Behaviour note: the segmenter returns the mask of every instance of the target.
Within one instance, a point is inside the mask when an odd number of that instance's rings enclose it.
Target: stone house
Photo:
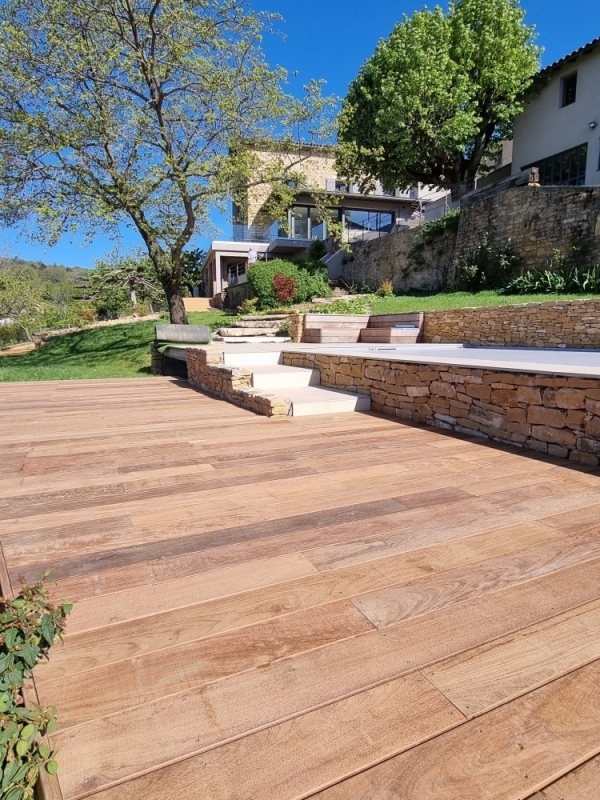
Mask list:
[[[594,186],[600,184],[600,93],[598,89],[600,82],[600,36],[540,71],[534,86],[535,90],[523,112],[515,119],[512,161],[512,175],[532,167],[539,168],[541,186]]]
[[[341,224],[345,241],[352,244],[380,238],[390,233],[420,224],[424,208],[442,194],[428,187],[418,186],[405,190],[385,191],[379,182],[370,193],[361,193],[359,186],[340,179],[335,170],[335,148],[331,146],[316,147],[305,145],[288,152],[256,147],[253,154],[266,166],[275,161],[291,174],[303,176],[293,203],[287,210],[287,219],[275,219],[268,207],[271,189],[267,182],[249,188],[242,207],[232,203],[232,239],[214,241],[207,255],[204,270],[205,293],[209,298],[221,294],[227,288],[244,282],[248,265],[259,259],[280,257],[290,259],[302,257],[314,240],[328,240],[327,222],[319,218],[315,197],[316,193],[332,198],[330,210]],[[342,255],[334,250],[326,260],[331,279],[341,276]]]

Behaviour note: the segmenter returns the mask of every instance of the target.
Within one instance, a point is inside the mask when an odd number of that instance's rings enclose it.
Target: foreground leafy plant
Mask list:
[[[48,601],[45,584],[49,571],[47,571],[40,582],[30,586],[21,578],[21,590],[13,601],[3,601],[0,616],[0,796],[5,800],[29,800],[34,797],[35,785],[41,769],[45,768],[51,774],[56,774],[58,767],[52,752],[43,742],[41,737],[54,731],[56,724],[56,708],[36,705],[29,709],[24,706],[23,687],[26,679],[31,677],[34,666],[46,657],[52,644],[63,635],[66,618],[73,604],[65,603],[55,606]]]

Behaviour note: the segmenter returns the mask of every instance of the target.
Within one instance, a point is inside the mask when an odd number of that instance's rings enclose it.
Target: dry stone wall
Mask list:
[[[554,260],[556,250],[569,261],[575,256],[582,266],[591,266],[600,262],[600,187],[548,187],[524,186],[513,188],[479,200],[475,194],[462,208],[456,248],[456,259],[460,258],[474,251],[486,234],[501,246],[511,247],[521,258],[524,268],[545,268]]]
[[[496,190],[487,196],[472,195],[463,203],[458,231],[447,230],[424,247],[419,244],[420,229],[410,229],[356,246],[344,266],[343,277],[347,282],[369,281],[379,285],[388,280],[392,281],[395,291],[400,293],[415,290],[435,290],[454,283],[456,275],[456,265],[460,259],[474,252],[486,235],[500,248],[510,248],[521,257],[521,264],[525,269],[544,268],[555,262],[557,252],[569,261],[575,260],[584,268],[600,263],[600,187],[543,187],[528,185]]]
[[[286,352],[283,362],[292,366],[320,369],[321,385],[371,395],[372,410],[404,419],[537,451],[589,466],[598,466],[600,453],[600,379],[582,379],[563,376],[508,372],[480,369],[422,364],[310,353],[303,354]]]
[[[395,293],[404,293],[412,291],[437,291],[453,280],[456,242],[456,231],[447,231],[426,245],[421,239],[421,229],[412,228],[355,246],[351,254],[347,254],[342,273],[343,280],[347,283],[357,283],[367,281],[379,286],[388,281],[392,282]]]
[[[455,309],[425,313],[423,341],[431,343],[455,343],[479,345],[541,347],[600,348],[600,298],[571,301]]]

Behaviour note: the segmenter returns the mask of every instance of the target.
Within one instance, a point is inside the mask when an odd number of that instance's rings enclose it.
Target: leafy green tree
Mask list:
[[[517,0],[451,0],[447,15],[439,6],[432,10],[425,9],[398,23],[388,39],[382,40],[350,86],[339,120],[339,141],[338,172],[366,185],[380,179],[386,188],[407,187],[418,182],[450,189],[455,198],[461,196],[477,173],[483,158],[497,142],[512,135],[512,120],[523,108],[523,98],[539,65],[540,49],[535,46],[533,28],[524,25],[524,13]]]
[[[50,307],[44,297],[42,284],[26,275],[7,271],[0,271],[0,319],[5,319],[19,326],[28,340],[31,340],[31,333],[38,329],[42,326],[44,318]]]
[[[329,101],[322,98],[320,83],[311,83],[300,100],[284,92],[285,70],[268,68],[260,44],[277,17],[252,11],[246,0],[2,0],[0,12],[0,220],[12,225],[34,215],[40,237],[53,242],[64,232],[80,227],[92,236],[99,230],[113,231],[123,223],[138,231],[166,295],[172,322],[187,323],[182,297],[182,254],[192,237],[208,225],[212,207],[225,207],[225,199],[253,182],[281,180],[282,162],[277,158],[261,166],[245,144],[250,140],[289,142],[304,140],[311,142],[328,135]]]
[[[135,311],[139,300],[151,304],[160,300],[162,292],[152,261],[139,250],[123,256],[115,252],[98,262],[90,277],[90,287],[91,296],[100,312],[113,316],[126,309]]]
[[[206,257],[206,252],[198,248],[182,252],[182,284],[191,296],[194,288],[199,286],[202,282],[204,261]]]

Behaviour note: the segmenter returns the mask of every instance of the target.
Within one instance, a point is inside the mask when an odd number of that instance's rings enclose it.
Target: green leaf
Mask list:
[[[26,664],[29,668],[33,668],[35,666],[39,652],[39,648],[27,643],[22,647],[21,655]]]
[[[47,763],[46,768],[49,774],[54,775],[56,775],[58,771],[58,765],[56,761],[52,760]]]
[[[41,626],[41,631],[44,638],[49,645],[52,645],[55,639],[56,631],[54,624],[53,625],[51,615],[47,614],[43,616]]]
[[[50,757],[51,751],[46,745],[40,744],[38,748],[38,750],[42,758],[46,759]]]
[[[18,771],[19,765],[18,761],[14,760],[7,764],[4,770],[4,776],[2,782],[2,789],[6,789]]]
[[[48,734],[52,734],[55,730],[57,725],[57,722],[56,717],[53,716],[48,723],[47,728],[47,732]]]
[[[7,653],[0,656],[0,674],[1,674],[7,671],[9,667],[12,662],[12,658],[13,658],[11,653]]]
[[[67,615],[71,613],[73,607],[73,603],[65,603],[61,606],[64,612],[66,616]]]
[[[22,730],[20,734],[20,739],[29,739],[37,733],[37,727],[32,724],[27,724]]]
[[[18,632],[17,628],[9,628],[4,635],[6,647],[11,650],[14,646],[17,638]]]
[[[27,752],[29,748],[29,745],[27,741],[21,738],[17,743],[16,747],[16,751],[19,756],[24,756]]]
[[[18,787],[13,787],[7,794],[3,800],[20,800],[24,797],[23,790]]]

